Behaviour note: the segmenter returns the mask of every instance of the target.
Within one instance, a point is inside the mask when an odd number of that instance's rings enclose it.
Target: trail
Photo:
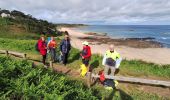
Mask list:
[[[137,89],[141,91],[147,92],[148,93],[152,93],[166,97],[170,98],[169,97],[170,93],[170,88],[159,87],[147,85],[135,84],[125,83],[119,82],[119,84],[117,88],[122,89],[121,85],[122,87],[122,85],[129,88],[133,88],[132,87]],[[87,81],[86,77],[82,78],[84,77],[80,77],[80,73],[76,70],[72,68],[70,68],[66,66],[59,64],[53,64],[53,68],[52,68],[55,72],[64,74],[70,77],[70,78],[74,78],[75,80],[75,78],[80,79],[80,80],[85,82],[87,85]],[[34,64],[37,65],[41,64],[43,63],[37,62],[34,61]],[[49,66],[48,68],[50,68]],[[99,84],[98,82],[97,84]]]

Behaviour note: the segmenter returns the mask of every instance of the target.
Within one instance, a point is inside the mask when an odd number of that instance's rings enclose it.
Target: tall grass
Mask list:
[[[35,49],[35,45],[37,41],[38,40],[23,40],[9,39],[0,38],[0,47],[1,49],[12,50],[20,52],[23,52],[28,53],[26,52],[36,53]]]
[[[35,39],[39,38],[39,34],[41,33],[35,33],[27,32],[22,25],[20,25],[10,21],[9,20],[8,18],[0,18],[0,37],[3,38],[19,39]]]
[[[82,82],[68,79],[66,76],[59,74],[53,72],[49,70],[40,68],[32,68],[31,63],[23,60],[14,60],[10,58],[0,56],[0,99],[18,99],[16,100],[25,99],[33,100],[46,99],[51,99],[62,100],[60,99],[67,100],[74,100],[87,99],[94,100],[102,98],[100,97],[101,96],[97,97],[96,96],[93,89],[88,89]]]

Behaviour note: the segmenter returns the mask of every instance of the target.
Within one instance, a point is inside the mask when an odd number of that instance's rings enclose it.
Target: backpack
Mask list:
[[[103,69],[102,71],[99,71],[99,77],[100,75],[99,79],[102,84],[105,80],[105,77]]]
[[[35,50],[39,52],[38,43],[38,41],[35,46]]]
[[[108,87],[112,87],[114,90],[115,86],[115,81],[112,79],[106,79],[104,82],[104,86]],[[118,84],[118,83],[117,82],[117,84]]]

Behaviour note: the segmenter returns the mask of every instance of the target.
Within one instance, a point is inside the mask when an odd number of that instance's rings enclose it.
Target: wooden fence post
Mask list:
[[[27,59],[27,54],[24,54],[24,59]]]
[[[50,68],[54,69],[53,68],[53,63],[54,62],[50,61]]]
[[[7,50],[6,51],[6,56],[9,56],[9,54]]]
[[[87,72],[87,77],[88,81],[87,79],[88,83],[88,87],[90,88],[91,87],[91,83],[92,73],[91,72]]]

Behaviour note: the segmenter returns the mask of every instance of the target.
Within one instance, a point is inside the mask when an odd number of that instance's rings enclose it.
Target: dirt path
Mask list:
[[[143,85],[136,84],[124,83],[120,82],[119,84],[121,84],[117,87],[120,89],[122,89],[122,87],[120,86],[124,85],[122,86],[130,89],[131,88],[135,89],[134,88],[138,90],[143,91],[147,93],[153,93],[158,95],[161,96],[165,97],[170,98],[169,95],[170,97],[170,88],[159,87],[155,86]],[[84,78],[80,77],[80,75],[78,71],[74,69],[70,68],[66,66],[64,66],[60,64],[53,64],[53,70],[56,72],[64,74],[70,77],[70,78],[74,78],[75,80],[75,78],[80,79],[80,80],[85,82],[86,83],[87,81],[85,77]],[[42,64],[39,62],[34,62],[35,66],[36,65]]]
[[[158,64],[170,64],[170,49],[166,48],[134,48],[123,46],[116,46],[115,48],[121,55],[124,59],[131,60],[135,59],[140,60],[147,61],[145,62],[150,62]],[[82,42],[85,41],[79,38],[82,38],[90,36],[85,34],[84,34],[81,32],[76,31],[68,28],[63,28],[60,30],[64,31],[68,31],[71,37],[71,42],[72,46],[76,48],[81,50],[83,45],[82,46]],[[99,54],[103,55],[108,48],[110,46],[107,44],[96,44],[94,45],[90,45],[92,50],[92,53]],[[93,44],[95,43],[90,43]]]

